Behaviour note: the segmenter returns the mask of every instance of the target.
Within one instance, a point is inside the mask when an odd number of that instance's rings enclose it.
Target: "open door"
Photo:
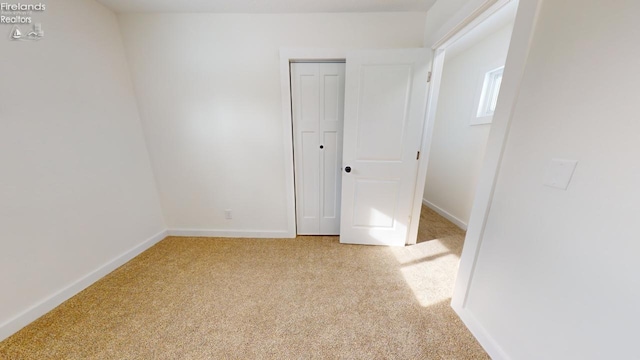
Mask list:
[[[404,246],[407,240],[416,182],[420,145],[425,114],[428,83],[428,66],[431,54],[427,49],[398,49],[394,50],[367,50],[355,51],[347,55],[345,94],[343,165],[342,174],[342,210],[340,232],[340,243],[398,246]]]

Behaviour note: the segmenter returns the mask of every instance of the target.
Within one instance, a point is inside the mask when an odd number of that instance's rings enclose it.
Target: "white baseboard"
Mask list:
[[[466,308],[461,308],[452,303],[452,307],[466,326],[491,358],[494,360],[509,360],[510,358],[498,344],[495,340],[486,330],[472,313]]]
[[[432,203],[425,199],[422,200],[422,201],[424,205],[430,208],[451,222],[460,228],[466,231],[467,229],[467,223],[456,217],[440,207]]]
[[[218,230],[196,229],[169,229],[167,233],[171,236],[198,237],[213,237],[236,238],[295,238],[297,234],[286,231],[259,231],[227,230]]]
[[[125,252],[98,268],[46,298],[0,325],[0,341],[5,339],[75,295],[146,250],[165,238],[168,231],[164,230]]]

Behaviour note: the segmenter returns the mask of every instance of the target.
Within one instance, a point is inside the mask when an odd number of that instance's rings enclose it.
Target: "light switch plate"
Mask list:
[[[544,181],[544,185],[560,189],[565,190],[567,189],[573,174],[578,162],[577,160],[559,159],[552,159],[549,165]]]

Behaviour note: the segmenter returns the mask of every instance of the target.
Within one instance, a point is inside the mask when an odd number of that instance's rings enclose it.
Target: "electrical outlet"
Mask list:
[[[232,219],[232,210],[230,209],[226,209],[225,212],[225,219],[230,220]]]

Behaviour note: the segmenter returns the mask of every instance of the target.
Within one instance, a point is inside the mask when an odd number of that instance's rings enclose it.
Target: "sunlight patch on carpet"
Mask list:
[[[452,269],[457,269],[459,261],[459,256],[449,248],[443,240],[436,239],[428,242],[402,248],[389,248],[389,250],[395,257],[400,265],[400,271],[406,283],[412,290],[417,301],[424,307],[430,306],[451,298],[453,290],[453,281],[455,277],[455,273]]]

